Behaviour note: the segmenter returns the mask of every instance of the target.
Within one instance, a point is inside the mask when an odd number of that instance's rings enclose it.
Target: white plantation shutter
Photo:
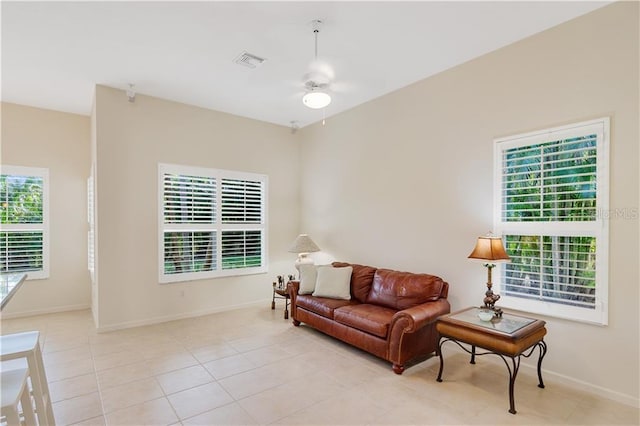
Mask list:
[[[164,233],[164,248],[165,270],[165,274],[180,274],[184,273],[212,271],[216,269],[217,258],[216,253],[216,231],[204,232],[198,232],[174,231]],[[170,265],[165,264],[170,261]]]
[[[501,266],[500,282],[503,305],[527,311],[602,324],[607,324],[608,276],[608,224],[604,219],[608,206],[608,173],[609,119],[597,120],[496,140],[495,229],[504,239],[506,249],[512,261]]]
[[[502,178],[501,199],[502,220],[508,222],[531,221],[592,221],[596,214],[597,148],[597,133],[592,133],[587,135],[525,146],[504,149],[501,161]]]
[[[258,181],[254,181],[233,179],[222,179],[222,221],[225,223],[260,223],[262,219],[262,182]]]
[[[14,231],[1,231],[0,236],[1,240],[0,245],[0,262],[3,266],[2,272],[27,272],[40,271],[43,267],[43,231],[37,231],[24,232]]]
[[[87,218],[88,222],[87,241],[87,254],[88,268],[92,282],[95,282],[95,204],[94,187],[93,166],[92,169],[91,174],[87,181]]]
[[[164,175],[164,223],[206,223],[210,224],[215,223],[216,217],[216,179],[212,177],[202,177],[185,175],[167,174]]]
[[[222,251],[223,269],[230,269],[252,267],[257,267],[261,266],[262,242],[262,230],[249,230],[245,231],[239,230],[233,231],[222,231]]]
[[[266,271],[266,222],[265,218],[266,176],[220,170],[161,164],[159,168],[159,180],[161,189],[159,210],[160,236],[160,282],[168,282],[262,272]]]
[[[260,267],[262,259],[262,232],[261,228],[251,229],[263,222],[263,183],[259,181],[236,179],[222,179],[222,205],[221,214],[222,222],[226,224],[244,224],[246,229],[238,230],[226,230],[222,232],[222,269],[228,269],[255,267]]]
[[[49,274],[48,223],[48,169],[11,166],[3,166],[0,175],[0,215],[1,219],[0,240],[0,272],[28,272],[28,279],[36,279],[47,278]]]
[[[596,284],[595,275],[596,253],[596,238],[589,236],[554,236],[506,235],[505,240],[507,246],[512,248],[511,263],[504,265],[505,291],[507,295],[533,300],[540,300],[553,303],[586,308],[594,310],[596,306]],[[512,249],[524,244],[531,245],[538,252],[534,255],[528,254],[522,250]]]

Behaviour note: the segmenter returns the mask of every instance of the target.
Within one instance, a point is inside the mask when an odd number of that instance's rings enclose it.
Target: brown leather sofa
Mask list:
[[[293,323],[296,327],[303,323],[331,336],[357,347],[392,363],[393,371],[397,374],[402,374],[408,362],[425,358],[436,350],[438,337],[435,324],[437,318],[450,312],[450,305],[447,300],[449,284],[437,276],[396,271],[349,263],[333,262],[334,267],[352,266],[353,270],[350,283],[351,300],[332,299],[298,294],[300,284],[298,280],[289,282],[288,289],[291,300],[291,310]]]

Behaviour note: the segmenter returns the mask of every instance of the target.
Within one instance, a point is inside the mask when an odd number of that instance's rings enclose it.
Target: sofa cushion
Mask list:
[[[360,302],[365,303],[371,288],[376,268],[357,264],[352,264],[341,262],[333,262],[332,265],[338,267],[350,266],[353,268],[350,285],[351,285],[351,293],[353,297]]]
[[[318,297],[351,300],[350,285],[352,267],[341,267],[339,268],[327,265],[328,266],[318,266],[317,271],[317,276],[315,289],[311,295]]]
[[[314,292],[316,283],[317,275],[317,266],[313,264],[300,264],[299,267],[300,279],[300,283],[299,287],[298,294],[311,294]]]
[[[332,319],[334,318],[334,309],[342,307],[355,303],[357,303],[348,300],[334,299],[310,296],[311,295],[298,295],[296,298],[296,306],[299,308],[303,308],[310,311],[327,318]]]
[[[391,320],[397,310],[375,305],[367,304],[358,304],[341,307],[334,311],[334,320],[345,325],[355,328],[382,338],[386,338]]]
[[[377,269],[375,273],[371,290],[367,298],[367,303],[380,305],[398,310],[403,310],[430,301],[434,301],[441,297],[443,285],[442,279],[436,276],[425,274],[419,274],[382,269]]]

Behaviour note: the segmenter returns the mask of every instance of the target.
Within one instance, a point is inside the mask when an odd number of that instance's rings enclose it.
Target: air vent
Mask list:
[[[262,64],[266,59],[258,57],[258,56],[248,53],[246,51],[241,53],[238,57],[234,59],[234,62],[238,64],[252,69],[256,68]]]

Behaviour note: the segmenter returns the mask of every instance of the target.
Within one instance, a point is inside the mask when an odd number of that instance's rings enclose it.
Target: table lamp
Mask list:
[[[502,317],[502,309],[495,307],[495,303],[501,296],[492,292],[492,269],[500,262],[509,262],[510,259],[505,250],[502,242],[502,238],[489,235],[478,237],[476,244],[472,252],[467,258],[483,261],[488,273],[487,284],[487,290],[483,300],[484,306],[481,308],[489,309],[494,312],[494,316]]]
[[[314,260],[308,257],[308,253],[321,251],[320,249],[307,234],[300,234],[296,239],[293,244],[289,249],[288,252],[297,253],[298,257],[295,263],[295,266],[299,273],[301,264],[313,264]]]

